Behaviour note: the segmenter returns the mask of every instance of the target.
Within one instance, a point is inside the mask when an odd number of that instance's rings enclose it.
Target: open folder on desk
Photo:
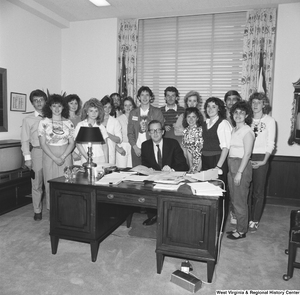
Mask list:
[[[222,196],[225,191],[218,186],[215,185],[207,182],[198,182],[194,183],[188,183],[188,184],[191,188],[192,191],[194,195],[211,196]]]

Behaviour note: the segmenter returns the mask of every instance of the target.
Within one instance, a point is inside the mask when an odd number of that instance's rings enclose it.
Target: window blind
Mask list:
[[[164,93],[165,87],[174,86],[180,91],[180,104],[183,105],[183,99],[186,93],[192,90],[198,91],[202,97],[203,103],[209,96],[215,96],[223,99],[226,92],[230,90],[236,90],[240,92],[241,88],[240,82],[242,69],[243,32],[246,21],[246,12],[174,17],[139,20],[139,32],[137,70],[137,80],[138,88],[143,85],[151,88],[155,95],[154,106],[161,106],[165,104]]]

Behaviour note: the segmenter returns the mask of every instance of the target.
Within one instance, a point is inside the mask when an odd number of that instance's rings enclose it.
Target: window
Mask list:
[[[137,69],[137,78],[138,88],[143,85],[148,86],[152,89],[156,97],[154,105],[161,106],[165,104],[164,95],[164,89],[169,86],[174,86],[180,91],[180,104],[183,105],[183,97],[191,90],[196,90],[201,94],[203,101],[212,95],[223,99],[226,92],[230,90],[236,90],[240,92],[241,88],[240,82],[242,69],[243,32],[246,21],[246,12],[176,17],[139,20],[139,35]]]

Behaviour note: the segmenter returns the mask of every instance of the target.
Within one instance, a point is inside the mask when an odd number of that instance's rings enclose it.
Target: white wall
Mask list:
[[[100,99],[107,94],[109,95],[116,91],[117,63],[117,33],[118,19],[105,19],[101,20],[71,23],[70,28],[62,30],[62,89],[68,93],[75,93],[84,101],[94,97]]]
[[[32,111],[33,108],[29,100],[29,95],[32,90],[39,88],[45,90],[48,88],[50,92],[61,92],[61,29],[37,17],[15,5],[6,1],[0,1],[0,67],[7,69],[7,84],[8,106],[8,132],[0,132],[0,139],[20,139],[20,128],[24,115],[19,112],[14,112],[10,111],[10,92],[17,92],[27,94],[27,111]]]
[[[277,155],[300,156],[300,145],[289,146],[287,142],[289,138],[291,129],[291,113],[294,88],[292,84],[300,79],[300,40],[299,36],[300,20],[300,3],[289,4],[279,5],[278,14],[278,20],[276,40],[275,66],[274,79],[273,110],[272,115],[277,122],[278,128]]]

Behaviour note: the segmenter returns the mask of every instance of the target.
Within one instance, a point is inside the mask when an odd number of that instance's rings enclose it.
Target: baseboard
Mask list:
[[[266,204],[282,206],[289,206],[296,207],[300,208],[300,201],[299,199],[295,199],[279,198],[275,197],[267,196],[266,200]]]

